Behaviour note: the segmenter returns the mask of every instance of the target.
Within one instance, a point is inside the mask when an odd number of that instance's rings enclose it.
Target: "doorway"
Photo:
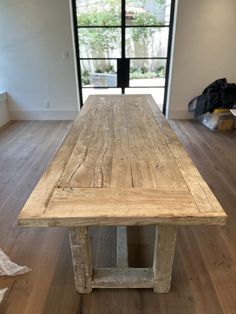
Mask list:
[[[165,107],[168,84],[168,79],[170,52],[172,32],[174,8],[174,0],[72,0],[73,4],[74,30],[78,72],[79,91],[81,106],[90,94],[151,94],[163,112],[165,112]]]

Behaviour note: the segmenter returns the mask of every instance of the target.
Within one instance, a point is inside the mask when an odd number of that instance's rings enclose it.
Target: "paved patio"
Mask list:
[[[151,94],[156,102],[162,111],[163,105],[164,95],[164,91],[165,79],[163,78],[151,78],[149,79],[134,79],[130,80],[130,87],[126,89],[125,93],[128,94]],[[83,101],[85,102],[89,95],[104,94],[121,94],[121,88],[94,88],[90,87],[92,88],[83,88]],[[162,88],[156,87],[153,86],[163,86]],[[151,88],[147,86],[152,86]],[[141,88],[136,88],[139,87]]]

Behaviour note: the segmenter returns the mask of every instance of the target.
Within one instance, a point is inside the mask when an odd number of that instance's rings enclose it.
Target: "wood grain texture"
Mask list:
[[[153,279],[153,272],[152,268],[122,268],[107,268],[95,269],[94,271],[92,284],[93,288],[151,288],[154,286]]]
[[[92,264],[91,251],[89,233],[87,227],[73,227],[69,229],[70,241],[72,256],[76,289],[79,293],[92,293]]]
[[[38,219],[37,225],[49,224],[52,226],[61,226],[70,224],[79,225],[139,225],[165,223],[176,224],[225,224],[225,214],[212,212],[199,212],[195,202],[191,195],[187,190],[173,189],[174,190],[154,188],[150,189],[140,188],[129,188],[131,189],[115,188],[57,188],[50,199],[47,210],[42,219]]]
[[[84,119],[83,117],[86,112],[92,105],[92,103],[88,102],[86,108],[80,112],[80,120],[73,124],[71,128],[69,133],[64,140],[62,144],[56,153],[48,168],[46,169],[30,197],[27,201],[24,206],[24,213],[22,213],[23,216],[29,214],[34,217],[36,217],[46,211],[47,205],[49,201],[54,189],[57,185],[59,180],[71,154],[80,134],[83,136],[84,128]]]
[[[154,292],[159,293],[168,293],[171,285],[172,269],[174,258],[175,251],[176,235],[177,231],[175,226],[160,226],[156,228],[155,238],[154,257],[153,269],[154,279]]]
[[[174,132],[171,128],[168,122],[163,115],[160,115],[156,105],[152,98],[149,98],[149,103],[153,111],[155,118],[157,122],[160,127],[162,134],[171,152],[175,159],[177,164],[188,187],[197,205],[200,212],[224,212],[220,204],[212,192],[207,184],[202,177],[185,150]]]
[[[0,307],[0,313],[11,314],[19,313],[24,314],[39,313],[62,314],[67,313],[102,314],[152,314],[157,312],[161,314],[177,313],[186,314],[208,313],[221,314],[234,314],[236,307],[235,293],[236,263],[236,213],[235,209],[236,189],[236,132],[212,132],[203,126],[192,121],[175,121],[170,124],[184,145],[201,174],[222,204],[228,215],[227,225],[223,226],[178,227],[178,234],[171,290],[169,294],[153,294],[152,289],[95,289],[92,295],[79,296],[75,291],[69,239],[66,231],[62,228],[22,228],[17,225],[17,215],[50,161],[70,126],[70,122],[27,122],[15,122],[0,132],[0,193],[1,197],[0,212],[0,246],[18,264],[27,265],[33,269],[28,275],[11,278],[0,278],[0,288],[8,287],[9,289]],[[92,228],[93,253],[97,267],[114,267],[116,263],[116,249],[115,228],[109,227]],[[129,256],[133,267],[151,267],[153,236],[148,227],[135,227],[139,233],[129,238]],[[130,226],[127,233],[133,232]]]
[[[117,259],[116,266],[118,267],[122,267],[124,268],[129,266],[128,255],[128,244],[127,227],[125,226],[118,226],[117,229]]]
[[[155,104],[151,96],[138,95],[120,95],[102,96],[90,96],[73,127],[51,164],[28,200],[19,217],[19,223],[28,226],[74,226],[99,225],[197,224],[225,224],[226,216],[222,208],[192,162]],[[139,202],[139,194],[146,200]],[[136,202],[130,202],[131,198],[137,198]]]

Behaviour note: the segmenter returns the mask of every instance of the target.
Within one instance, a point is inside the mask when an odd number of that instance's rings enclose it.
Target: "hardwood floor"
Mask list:
[[[0,246],[17,264],[30,266],[33,270],[26,275],[10,278],[1,277],[0,288],[7,287],[9,288],[0,307],[0,313],[23,314],[45,313],[80,314],[151,314],[155,313],[204,314],[236,313],[236,187],[236,132],[213,133],[200,124],[189,121],[176,121],[171,124],[203,176],[208,183],[223,206],[229,217],[227,225],[222,227],[207,226],[191,227],[179,227],[171,292],[167,294],[153,294],[152,289],[117,289],[94,290],[92,295],[80,296],[75,292],[71,257],[67,232],[62,228],[19,228],[16,220],[19,211],[69,129],[71,122],[14,122],[0,130]],[[136,228],[129,228],[129,257],[130,265],[142,267],[150,265],[152,257],[153,237],[153,227]],[[105,228],[93,228],[91,232],[94,264],[110,267],[116,260],[116,250],[115,245],[116,229],[112,227]]]

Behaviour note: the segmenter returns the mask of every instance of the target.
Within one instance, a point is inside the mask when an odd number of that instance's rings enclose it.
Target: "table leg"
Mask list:
[[[176,226],[157,226],[156,229],[155,239],[154,256],[153,268],[154,280],[154,293],[165,293],[169,292],[170,288],[172,272],[172,269],[175,251],[176,235]]]
[[[117,226],[117,265],[115,266],[123,268],[128,267],[128,248],[127,231],[127,227],[125,226]]]
[[[92,266],[91,253],[89,237],[88,231],[88,227],[73,227],[69,229],[69,231],[71,248],[74,271],[74,274],[76,289],[79,293],[92,293]]]

